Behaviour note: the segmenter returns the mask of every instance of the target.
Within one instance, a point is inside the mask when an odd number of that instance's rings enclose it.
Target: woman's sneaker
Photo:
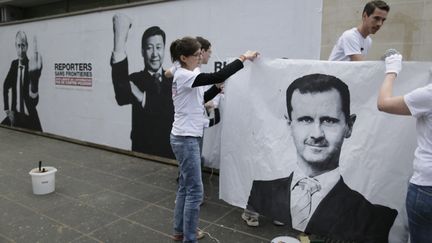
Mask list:
[[[259,226],[259,222],[258,217],[255,217],[247,215],[244,211],[241,215],[242,219],[246,222],[248,226],[255,227]]]
[[[197,240],[199,240],[203,238],[204,238],[205,234],[201,229],[197,229],[196,236]],[[183,234],[174,234],[172,237],[173,240],[176,241],[183,241]]]

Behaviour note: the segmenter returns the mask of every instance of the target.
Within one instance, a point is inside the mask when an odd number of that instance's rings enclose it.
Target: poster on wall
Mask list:
[[[320,48],[322,1],[309,0],[288,2],[283,0],[272,1],[271,5],[262,2],[238,1],[183,0],[165,2],[59,18],[0,26],[0,43],[2,50],[0,61],[0,76],[3,110],[0,114],[1,124],[8,126],[14,126],[142,153],[168,159],[174,159],[169,143],[169,136],[173,119],[173,109],[171,97],[171,79],[163,77],[163,72],[172,65],[169,52],[171,42],[184,36],[202,36],[211,41],[213,54],[208,64],[201,67],[205,73],[221,69],[230,58],[240,55],[249,49],[259,50],[262,56],[319,59]],[[260,9],[260,13],[251,15],[256,9]],[[298,23],[297,18],[305,20]]]
[[[93,78],[92,69],[92,63],[54,63],[55,81],[55,85],[67,87],[92,87],[92,76]]]
[[[36,131],[42,131],[41,125],[37,110],[37,106],[39,101],[39,81],[42,69],[42,58],[37,49],[37,39],[34,37],[30,59],[27,55],[28,47],[28,42],[26,34],[24,31],[18,31],[15,37],[16,59],[13,60],[10,65],[3,83],[3,97],[4,111],[6,116],[1,123],[3,125],[19,127]]]
[[[231,204],[257,213],[280,222],[290,229],[344,242],[407,242],[407,221],[405,209],[405,198],[409,179],[412,173],[412,163],[416,146],[415,118],[407,116],[396,116],[377,111],[377,95],[384,78],[384,62],[340,62],[270,59],[262,58],[249,66],[239,75],[233,76],[227,83],[221,139],[220,197]],[[429,70],[432,63],[404,62],[402,71],[396,80],[394,94],[401,95],[432,82],[432,77]]]

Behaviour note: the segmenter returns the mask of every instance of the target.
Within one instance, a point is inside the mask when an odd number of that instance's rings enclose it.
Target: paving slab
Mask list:
[[[47,137],[7,128],[0,127],[0,242],[72,242],[76,243],[115,242],[137,242],[156,243],[173,242],[170,237],[172,231],[174,202],[177,185],[176,179],[178,171],[177,166],[144,159],[71,142]],[[208,234],[199,243],[219,242],[224,243],[247,242],[247,243],[268,242],[278,235],[289,233],[282,227],[275,227],[269,219],[262,218],[260,227],[254,228],[248,227],[240,217],[242,210],[232,206],[219,199],[219,177],[215,174],[203,173],[204,194],[204,203],[201,208],[200,222],[199,226]],[[55,192],[45,195],[33,195],[31,178],[28,172],[37,166],[39,159],[46,166],[57,167]]]

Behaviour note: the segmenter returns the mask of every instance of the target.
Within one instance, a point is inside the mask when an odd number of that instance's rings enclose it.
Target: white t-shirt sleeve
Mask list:
[[[344,32],[341,38],[341,46],[346,56],[358,54],[362,54],[360,39],[356,36],[354,32],[350,31],[346,31],[348,32]]]
[[[412,91],[404,96],[404,100],[408,107],[412,115],[417,118],[428,113],[432,113],[432,84],[429,84],[429,85],[416,89]]]
[[[200,73],[199,72],[191,71],[181,68],[176,71],[176,77],[175,79],[177,83],[177,87],[192,88],[192,85],[195,80],[196,76]]]

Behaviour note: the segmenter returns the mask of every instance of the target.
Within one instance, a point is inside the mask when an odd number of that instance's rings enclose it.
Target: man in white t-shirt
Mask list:
[[[357,27],[347,30],[340,36],[329,57],[328,61],[360,61],[364,60],[372,43],[372,40],[369,35],[374,34],[380,29],[387,17],[390,7],[383,1],[375,0],[367,3],[364,8],[362,15],[362,23]]]

